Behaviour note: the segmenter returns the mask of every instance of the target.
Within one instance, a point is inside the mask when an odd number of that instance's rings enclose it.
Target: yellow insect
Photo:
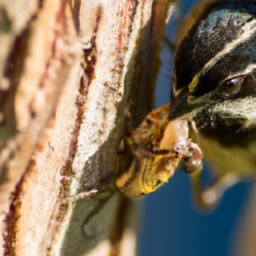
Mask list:
[[[144,120],[137,130],[136,129],[126,141],[133,155],[134,159],[129,170],[120,177],[117,181],[117,185],[119,188],[126,196],[135,198],[153,192],[168,181],[182,162],[183,163],[187,172],[199,172],[202,167],[202,154],[200,149],[189,137],[189,133],[191,121],[187,116],[173,121],[169,120],[170,105],[166,105],[164,106],[152,111]],[[193,126],[193,132],[196,132]]]

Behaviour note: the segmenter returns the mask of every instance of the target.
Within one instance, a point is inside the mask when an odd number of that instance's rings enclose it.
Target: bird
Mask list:
[[[196,142],[202,150],[204,157],[211,165],[215,175],[215,180],[207,189],[203,190],[201,185],[200,176],[196,175],[192,179],[199,202],[208,205],[215,204],[221,197],[226,189],[243,179],[250,179],[256,175],[256,1],[250,0],[210,0],[198,2],[181,26],[177,41],[177,47],[174,59],[174,72],[169,119],[174,120],[183,116],[189,116],[193,121],[198,131]]]

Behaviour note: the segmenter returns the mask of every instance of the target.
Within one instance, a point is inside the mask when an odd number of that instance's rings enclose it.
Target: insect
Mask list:
[[[213,0],[199,2],[191,12],[179,30],[177,38],[177,46],[174,63],[174,76],[171,97],[171,107],[165,121],[163,136],[158,136],[161,132],[150,132],[154,130],[148,129],[145,136],[157,135],[157,139],[149,139],[158,142],[144,155],[140,152],[141,148],[139,146],[135,157],[142,160],[133,175],[143,181],[145,173],[150,172],[156,180],[150,190],[142,189],[143,193],[154,191],[159,184],[165,183],[172,174],[174,170],[168,171],[168,157],[174,161],[173,168],[177,168],[180,162],[194,156],[196,160],[201,149],[206,160],[210,162],[214,170],[215,180],[206,191],[202,189],[200,175],[194,175],[192,179],[195,193],[199,201],[205,204],[213,204],[219,199],[225,190],[240,180],[255,176],[256,158],[256,17],[256,1],[248,0]],[[174,150],[179,143],[177,138],[167,154],[162,154],[165,150],[163,141],[167,135],[169,126],[165,123],[177,124],[183,122],[184,128],[174,128],[183,138],[183,151],[178,153]],[[186,130],[189,124],[194,123],[198,131],[197,140],[193,142]],[[125,185],[121,177],[116,184]],[[150,159],[150,151],[158,153]],[[137,145],[136,134],[133,140]],[[163,175],[162,179],[157,178],[159,174]],[[164,108],[158,111],[168,111]],[[137,130],[139,136],[144,137]],[[138,192],[131,191],[131,195]],[[153,167],[142,168],[148,165]],[[128,187],[123,189],[129,191]],[[177,135],[172,134],[173,138]],[[196,146],[199,150],[195,151]],[[141,182],[138,186],[142,187]],[[166,171],[162,170],[167,167]]]
[[[189,124],[191,120],[186,116],[176,120],[172,121],[169,120],[170,105],[165,105],[153,111],[149,114],[147,116],[138,128],[126,140],[134,157],[132,164],[128,171],[117,180],[117,185],[122,192],[127,196],[135,198],[153,192],[162,185],[168,182],[169,178],[173,175],[175,170],[183,163],[187,172],[199,172],[202,167],[202,154],[200,149],[189,137],[190,125]],[[195,127],[193,127],[195,132]]]

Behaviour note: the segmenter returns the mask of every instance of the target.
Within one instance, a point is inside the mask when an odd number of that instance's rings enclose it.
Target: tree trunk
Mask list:
[[[0,0],[0,144],[1,148],[0,163],[0,192],[1,222],[0,255],[24,255],[28,256],[53,255],[72,256],[87,255],[134,255],[136,235],[132,204],[117,192],[115,186],[115,178],[128,167],[130,160],[125,151],[121,150],[119,145],[125,132],[125,111],[131,111],[135,126],[152,106],[154,85],[159,64],[158,53],[165,25],[166,13],[170,4],[168,0],[72,0],[68,1],[36,0],[12,0],[11,2]]]

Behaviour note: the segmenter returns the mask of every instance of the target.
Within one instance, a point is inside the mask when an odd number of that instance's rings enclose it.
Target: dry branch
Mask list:
[[[155,80],[159,62],[157,58],[165,23],[165,18],[169,3],[165,0],[154,1],[150,0],[80,0],[60,1],[13,0],[11,5],[5,0],[0,0],[0,144],[1,148],[0,163],[0,204],[2,220],[1,225],[1,255],[64,255],[116,255],[120,247],[123,255],[129,250],[127,255],[134,255],[135,237],[133,228],[126,229],[131,210],[130,203],[116,192],[115,181],[118,174],[126,169],[130,161],[124,152],[120,152],[119,145],[125,131],[125,122],[124,111],[128,110],[133,114],[136,125],[151,107]],[[80,192],[99,191],[77,201],[73,200]],[[124,238],[121,243],[122,234]]]

